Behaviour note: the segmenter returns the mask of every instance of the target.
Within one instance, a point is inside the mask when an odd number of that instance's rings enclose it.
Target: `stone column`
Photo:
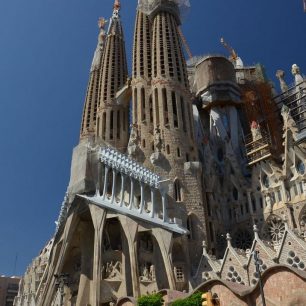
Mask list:
[[[81,239],[81,272],[78,290],[78,294],[77,298],[76,305],[87,305],[90,301],[91,298],[90,285],[92,277],[92,265],[93,253],[94,241],[93,237],[94,233],[91,231],[89,222],[81,222],[79,226]]]
[[[125,233],[128,242],[130,262],[133,293],[133,295],[136,299],[140,294],[139,280],[138,269],[137,248],[137,232],[138,224],[133,220],[125,216],[121,215],[120,217],[120,221],[122,226],[122,228]]]
[[[130,193],[129,205],[129,209],[132,210],[134,201],[134,180],[135,179],[131,178],[131,182]]]
[[[103,199],[105,199],[107,190],[108,178],[109,167],[107,166],[105,166],[105,169],[104,182],[103,195]]]
[[[151,218],[154,218],[155,216],[155,192],[154,188],[151,188],[151,201],[152,205],[151,210],[151,215],[150,213]]]
[[[113,172],[113,176],[112,189],[111,203],[115,202],[114,201],[116,190],[116,172],[114,168],[112,171]]]
[[[144,183],[142,182],[140,183],[141,189],[141,201],[139,211],[140,215],[141,214],[143,213],[144,203],[144,196],[145,198],[144,189]]]
[[[167,208],[167,194],[163,193],[162,194],[162,201],[163,217],[163,221],[166,222],[168,221]]]
[[[122,207],[123,206],[124,198],[125,185],[126,175],[122,173],[121,174],[121,192],[120,207]]]
[[[89,205],[90,210],[95,230],[94,243],[93,267],[93,276],[91,288],[91,298],[92,306],[100,306],[101,280],[102,265],[103,261],[102,256],[103,231],[106,219],[106,211],[94,205]]]

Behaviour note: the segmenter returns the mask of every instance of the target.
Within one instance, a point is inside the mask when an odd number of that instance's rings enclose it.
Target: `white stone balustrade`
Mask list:
[[[168,182],[164,180],[159,176],[139,164],[125,155],[109,147],[100,148],[99,156],[104,174],[99,174],[103,177],[99,178],[102,185],[97,188],[96,194],[92,196],[78,195],[81,197],[98,206],[115,211],[122,214],[137,218],[149,223],[161,226],[171,231],[183,234],[188,234],[187,229],[182,228],[179,224],[169,220],[167,213],[168,204],[167,187]],[[103,190],[101,195],[100,190]]]

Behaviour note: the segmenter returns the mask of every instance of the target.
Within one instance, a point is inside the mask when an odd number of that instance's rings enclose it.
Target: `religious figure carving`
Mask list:
[[[140,269],[141,273],[140,278],[141,281],[150,282],[155,281],[155,269],[154,265],[153,265],[149,263],[144,263],[146,264],[141,265]]]
[[[114,264],[112,260],[111,262],[107,262],[106,265],[103,265],[102,270],[102,275],[103,279],[115,280],[119,280],[121,279],[122,271],[122,266],[121,262],[118,261],[115,263]]]
[[[133,124],[132,126],[131,124],[131,132],[128,147],[128,154],[133,157],[134,156],[137,154],[137,150],[139,142],[138,127],[138,125],[137,124]]]
[[[155,129],[154,134],[154,144],[156,151],[160,153],[162,149],[162,145],[161,132],[159,127],[158,125]]]
[[[258,141],[256,140],[262,139],[262,135],[261,133],[260,126],[256,121],[252,121],[251,128],[251,130],[253,141]]]

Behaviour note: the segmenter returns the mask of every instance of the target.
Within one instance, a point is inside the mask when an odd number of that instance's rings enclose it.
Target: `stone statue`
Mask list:
[[[141,273],[140,279],[141,281],[150,282],[155,281],[155,266],[151,264],[147,263],[145,263],[140,267]]]
[[[258,140],[262,139],[262,135],[261,133],[260,126],[256,121],[252,121],[251,125],[251,129],[252,137],[254,142]]]
[[[277,70],[276,75],[276,76],[278,79],[280,83],[281,90],[284,94],[284,92],[288,91],[288,87],[284,79],[285,73],[283,70]]]
[[[267,207],[269,210],[270,211],[272,211],[272,205],[271,198],[268,194],[265,198],[266,203]]]
[[[149,275],[151,280],[154,281],[155,279],[155,268],[153,264],[152,266],[151,264],[150,269]]]
[[[162,149],[162,145],[161,132],[159,127],[158,125],[155,129],[154,134],[154,142],[155,150],[160,153]]]
[[[128,152],[129,156],[133,156],[132,157],[136,156],[139,142],[138,127],[138,125],[137,124],[133,124],[132,126],[131,124],[131,132],[128,147]]]
[[[106,263],[106,266],[103,266],[102,269],[102,275],[104,279],[108,279],[112,280],[116,279],[120,279],[120,277],[122,273],[122,267],[121,262],[117,261],[114,265],[113,261]]]

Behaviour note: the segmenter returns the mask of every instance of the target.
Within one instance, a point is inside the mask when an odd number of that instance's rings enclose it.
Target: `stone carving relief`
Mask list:
[[[147,282],[154,282],[156,279],[155,271],[155,267],[153,264],[149,263],[145,263],[140,266],[140,281]]]
[[[256,141],[262,139],[262,133],[261,135],[260,125],[255,121],[254,120],[251,124],[251,129],[252,137],[253,141]]]
[[[114,263],[112,260],[111,262],[107,262],[102,268],[102,279],[110,280],[114,281],[117,280],[121,281],[122,271],[122,266],[121,262],[118,261]]]

